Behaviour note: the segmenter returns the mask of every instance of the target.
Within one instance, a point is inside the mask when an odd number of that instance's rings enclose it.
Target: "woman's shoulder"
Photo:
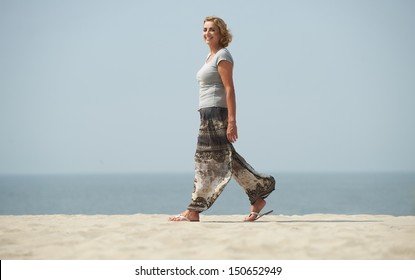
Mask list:
[[[229,50],[227,48],[223,48],[218,51],[217,56],[218,61],[217,62],[221,61],[222,60],[227,60],[231,62],[232,63],[233,63],[233,59],[231,54]]]
[[[231,55],[230,51],[226,48],[223,48],[219,50],[218,53],[223,54]]]

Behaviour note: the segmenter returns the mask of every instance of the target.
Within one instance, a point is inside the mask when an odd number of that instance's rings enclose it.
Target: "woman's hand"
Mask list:
[[[227,132],[227,139],[228,139],[230,143],[234,143],[238,138],[238,134],[237,129],[236,122],[230,122],[228,123]]]

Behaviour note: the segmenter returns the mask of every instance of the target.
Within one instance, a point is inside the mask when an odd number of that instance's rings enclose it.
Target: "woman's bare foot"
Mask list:
[[[199,212],[191,210],[187,210],[177,216],[169,218],[169,221],[185,221],[198,222],[199,220]]]
[[[266,203],[266,202],[263,198],[259,197],[255,202],[255,203],[251,205],[251,212],[260,213],[261,210],[265,207]],[[244,219],[244,221],[255,221],[258,216],[259,215],[251,213],[249,216]]]

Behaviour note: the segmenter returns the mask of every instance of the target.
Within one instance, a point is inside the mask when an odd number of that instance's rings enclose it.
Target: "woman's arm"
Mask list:
[[[228,120],[227,137],[230,142],[233,143],[237,140],[238,136],[236,122],[236,102],[235,91],[233,81],[233,77],[232,73],[233,67],[229,61],[224,60],[218,63],[218,71],[220,75],[223,84],[226,92],[226,99],[228,110]]]

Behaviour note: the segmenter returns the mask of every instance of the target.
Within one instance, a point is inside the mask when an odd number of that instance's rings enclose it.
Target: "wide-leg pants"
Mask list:
[[[250,166],[241,155],[236,152],[233,146],[228,140],[226,136],[228,112],[226,108],[212,107],[200,109],[200,124],[197,147],[195,155],[195,170],[194,189],[192,195],[192,200],[187,209],[201,212],[210,208],[222,192],[232,177],[233,177],[244,190],[248,197],[251,204],[254,204],[259,197],[266,198],[275,188],[275,179],[271,176],[259,173]]]

